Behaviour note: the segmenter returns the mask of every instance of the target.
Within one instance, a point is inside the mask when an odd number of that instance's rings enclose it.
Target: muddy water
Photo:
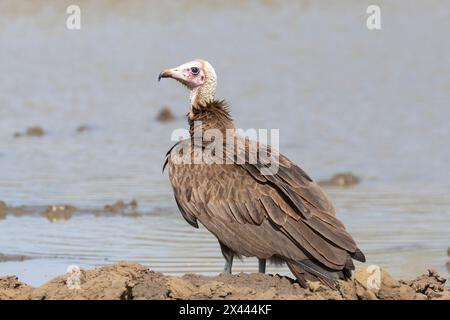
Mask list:
[[[331,1],[287,3],[272,1],[261,3],[196,4],[190,1],[168,4],[157,2],[95,2],[82,1],[82,30],[69,32],[65,27],[65,2],[50,5],[45,1],[2,1],[0,29],[0,198],[10,206],[31,205],[38,211],[47,205],[61,203],[73,205],[80,209],[70,220],[53,223],[38,215],[8,216],[0,222],[0,254],[27,255],[29,260],[0,262],[0,274],[16,274],[26,282],[37,285],[66,270],[68,265],[93,266],[119,260],[129,260],[144,263],[156,270],[171,274],[190,272],[217,274],[224,265],[215,240],[204,230],[194,230],[183,221],[176,209],[166,174],[160,172],[172,130],[186,126],[187,92],[171,81],[156,83],[156,77],[161,69],[198,57],[206,58],[213,63],[219,76],[218,96],[229,99],[237,126],[244,128],[280,128],[280,150],[297,162],[315,179],[326,178],[337,172],[352,171],[363,179],[359,185],[345,189],[327,189],[341,218],[355,237],[371,263],[387,267],[393,275],[403,278],[413,277],[431,267],[446,276],[447,248],[450,244],[450,151],[448,147],[450,82],[450,5],[441,2],[399,1],[382,2],[382,31],[370,32],[365,28],[365,1],[344,1],[338,6]],[[119,199],[138,199],[141,217],[95,216],[92,211]],[[154,119],[163,105],[169,105],[177,117],[171,123],[159,123]],[[14,133],[35,125],[41,126],[46,132],[42,137],[14,137]],[[256,261],[250,259],[236,263],[236,271],[255,271]],[[84,124],[90,129],[80,133],[75,129]],[[284,273],[285,269],[269,268],[271,272]]]

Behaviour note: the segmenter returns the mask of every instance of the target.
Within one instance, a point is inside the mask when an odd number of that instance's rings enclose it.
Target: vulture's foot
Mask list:
[[[258,263],[259,269],[258,267],[259,273],[263,273],[264,274],[266,270],[266,259],[259,259],[258,257]]]
[[[227,274],[231,274],[232,272],[232,267],[234,255],[234,252],[229,248],[223,244],[219,241],[219,242],[223,256],[224,256],[226,263],[225,262],[224,273]]]

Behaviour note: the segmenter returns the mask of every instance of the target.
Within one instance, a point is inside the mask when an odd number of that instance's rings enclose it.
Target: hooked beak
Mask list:
[[[163,70],[159,75],[158,77],[158,81],[162,80],[160,79],[163,78],[171,78],[179,81],[183,83],[187,82],[186,81],[185,76],[182,71],[182,69],[177,67],[178,68],[167,69]]]
[[[160,79],[163,78],[170,78],[174,77],[172,76],[173,72],[172,74],[172,69],[166,69],[164,70],[160,73],[158,77],[158,81],[162,80]]]
[[[188,79],[186,74],[183,73],[183,68],[181,67],[177,67],[170,69],[166,69],[161,72],[158,77],[158,81],[160,81],[162,77],[163,78],[171,78],[176,80],[185,86],[189,88],[191,88],[191,84]]]

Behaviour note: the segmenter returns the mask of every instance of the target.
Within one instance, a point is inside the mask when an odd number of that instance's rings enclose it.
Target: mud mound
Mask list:
[[[14,133],[14,137],[21,137],[25,136],[32,137],[40,137],[44,135],[45,133],[44,129],[38,126],[35,126],[27,128],[25,132],[18,132]]]
[[[121,262],[85,271],[75,267],[72,273],[59,276],[40,287],[34,288],[22,283],[14,276],[0,277],[0,299],[334,299],[338,300],[347,299],[450,299],[450,290],[445,287],[445,279],[441,277],[435,272],[431,271],[411,281],[398,281],[392,278],[385,270],[381,269],[379,287],[371,285],[370,278],[373,273],[366,268],[357,271],[352,281],[338,283],[335,291],[317,282],[310,282],[308,288],[303,289],[293,280],[287,277],[277,275],[251,274],[221,275],[210,277],[192,274],[176,277],[167,276],[150,270],[146,267],[139,264]]]
[[[45,211],[42,213],[48,220],[53,222],[56,221],[65,220],[69,220],[72,216],[76,209],[75,207],[68,205],[52,205],[47,207]]]
[[[163,107],[159,112],[156,117],[157,120],[161,122],[167,122],[172,121],[176,118],[175,117],[172,111],[169,107]]]
[[[361,179],[357,176],[349,172],[343,172],[345,173],[340,173],[336,174],[329,179],[319,181],[318,184],[325,187],[347,187],[355,185],[359,183]]]

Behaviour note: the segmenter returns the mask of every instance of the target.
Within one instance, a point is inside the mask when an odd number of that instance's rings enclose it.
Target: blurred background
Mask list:
[[[72,264],[87,268],[120,260],[144,263],[154,270],[176,275],[191,272],[213,275],[222,271],[224,261],[215,238],[203,228],[196,230],[184,221],[176,207],[167,175],[161,173],[165,153],[173,143],[170,138],[173,129],[187,127],[185,116],[189,109],[188,92],[174,82],[156,82],[160,70],[198,58],[209,60],[218,74],[218,97],[229,101],[238,128],[280,128],[280,150],[318,180],[327,179],[337,173],[350,172],[359,178],[359,183],[347,187],[325,186],[340,217],[365,253],[369,264],[379,264],[395,276],[410,279],[432,268],[448,279],[447,249],[450,245],[450,98],[450,3],[441,1],[247,1],[84,1],[2,0],[0,4],[0,201],[0,275],[13,274],[32,285],[39,285],[61,273]],[[369,31],[366,26],[367,8],[371,3],[381,6],[381,31]],[[66,7],[75,3],[81,7],[81,30],[66,29]],[[257,264],[254,258],[235,263],[234,271],[257,272]],[[267,271],[288,274],[286,269],[272,267]],[[157,115],[164,106],[167,113]]]

